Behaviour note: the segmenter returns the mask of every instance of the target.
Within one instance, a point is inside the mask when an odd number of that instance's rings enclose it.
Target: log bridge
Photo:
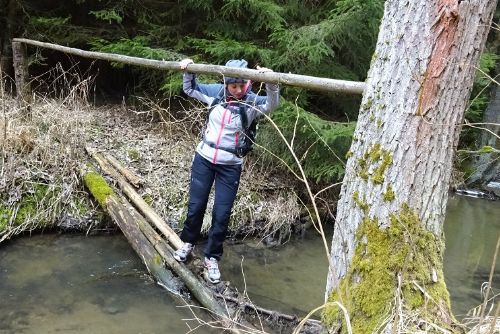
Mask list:
[[[217,284],[208,284],[202,277],[202,261],[195,256],[188,266],[175,260],[172,252],[181,247],[182,242],[176,233],[141,197],[136,190],[142,183],[141,178],[135,175],[109,154],[87,147],[87,152],[96,162],[99,167],[86,167],[81,173],[85,184],[96,200],[120,228],[130,244],[145,264],[147,269],[160,285],[176,295],[181,295],[185,292],[189,292],[203,307],[210,311],[211,316],[225,328],[233,332],[249,332],[262,333],[263,329],[253,324],[247,319],[254,318],[264,319],[269,327],[280,326],[280,333],[285,328],[292,330],[300,324],[300,333],[318,333],[321,329],[321,323],[315,320],[301,319],[293,315],[284,314],[257,306],[230,286],[227,282],[221,282]],[[113,180],[111,185],[102,174],[102,173]]]

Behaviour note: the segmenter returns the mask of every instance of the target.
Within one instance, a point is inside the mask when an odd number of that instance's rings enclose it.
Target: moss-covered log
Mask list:
[[[203,283],[183,264],[177,262],[173,257],[173,250],[165,241],[132,206],[114,192],[101,175],[95,172],[86,172],[83,177],[86,185],[89,190],[99,203],[117,224],[120,228],[136,252],[141,258],[150,272],[158,281],[162,285],[171,291],[179,292],[180,285],[171,272],[165,268],[164,262],[179,276],[198,301],[202,305],[223,320],[228,318],[226,310],[218,302],[209,288]]]
[[[120,199],[102,176],[95,172],[85,172],[83,176],[84,182],[91,193],[98,202],[120,228],[127,239],[135,251],[141,258],[149,271],[158,281],[162,285],[172,292],[179,293],[181,286],[170,271],[165,268],[161,257],[148,240],[142,233],[137,225],[138,215],[130,214],[135,210],[129,205],[120,200]]]
[[[142,198],[120,173],[119,173],[108,163],[109,159],[108,160],[109,155],[103,155],[102,153],[96,152],[92,148],[87,148],[87,150],[98,163],[102,169],[116,180],[120,188],[142,213],[144,215],[162,232],[168,242],[172,244],[175,249],[179,249],[183,244],[179,237],[167,224]]]

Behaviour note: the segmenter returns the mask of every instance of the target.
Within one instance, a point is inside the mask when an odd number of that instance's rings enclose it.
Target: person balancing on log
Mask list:
[[[203,132],[203,137],[196,148],[192,165],[187,218],[180,236],[184,245],[173,254],[176,261],[185,262],[199,237],[210,191],[214,184],[215,190],[211,226],[208,233],[208,238],[204,251],[205,278],[212,283],[220,282],[221,275],[218,265],[223,253],[223,243],[227,234],[231,211],[237,192],[241,175],[243,158],[251,150],[255,132],[256,119],[261,115],[275,110],[279,104],[279,88],[277,84],[266,83],[266,96],[261,96],[251,91],[251,81],[239,78],[224,77],[224,84],[206,84],[198,83],[195,75],[188,72],[188,65],[194,62],[190,59],[184,59],[179,64],[183,72],[183,90],[187,95],[200,101],[210,107],[208,121]],[[228,60],[225,66],[239,68],[247,68],[247,60]],[[272,69],[256,66],[259,72],[272,72]]]

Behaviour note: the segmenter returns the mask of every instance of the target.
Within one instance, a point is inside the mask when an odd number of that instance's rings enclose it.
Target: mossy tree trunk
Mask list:
[[[376,328],[384,332],[400,332],[403,326],[418,326],[408,332],[429,328],[431,322],[452,330],[454,319],[450,309],[449,296],[443,277],[442,260],[444,250],[443,225],[453,158],[465,109],[472,87],[476,65],[484,45],[497,1],[472,0],[404,1],[389,0],[385,5],[385,12],[369,73],[341,193],[331,251],[331,264],[328,277],[326,296],[328,300],[341,302],[348,309],[354,333],[372,333]],[[331,327],[343,318],[335,306],[329,306],[324,313],[324,323]]]

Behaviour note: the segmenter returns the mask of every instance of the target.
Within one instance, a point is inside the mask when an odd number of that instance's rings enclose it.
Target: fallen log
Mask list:
[[[220,317],[227,317],[227,312],[218,302],[214,297],[212,291],[204,284],[183,264],[178,262],[173,256],[174,251],[154,230],[151,226],[144,221],[138,220],[137,222],[138,226],[147,239],[148,239],[157,251],[164,259],[167,266],[171,268],[181,279],[186,285],[196,299],[203,305]]]
[[[348,94],[362,94],[365,87],[365,82],[358,82],[317,77],[289,73],[269,72],[263,73],[253,69],[245,69],[215,65],[205,64],[189,64],[188,68],[190,72],[201,74],[217,74],[225,76],[245,78],[255,81],[282,84],[320,91],[329,92],[334,92]],[[181,71],[179,62],[175,61],[166,61],[147,59],[123,55],[88,51],[63,46],[55,44],[22,38],[14,38],[12,42],[18,42],[71,54],[86,58],[97,59],[134,65],[150,68],[157,69]]]
[[[109,154],[105,153],[103,153],[104,158],[119,172],[135,187],[137,188],[145,182],[140,177],[136,175],[128,169],[119,161],[115,158]]]
[[[149,220],[162,232],[168,242],[172,244],[175,249],[177,249],[181,247],[183,243],[178,236],[170,227],[142,198],[135,190],[125,179],[122,175],[118,172],[108,163],[103,154],[90,147],[86,147],[87,152],[96,160],[101,168],[117,182],[120,188],[133,203],[146,217]]]
[[[247,330],[257,331],[255,327],[242,319],[238,322],[232,320],[229,314],[234,312],[222,306],[215,297],[211,289],[198,278],[183,264],[176,261],[173,257],[173,250],[166,242],[148,223],[133,206],[114,191],[100,174],[86,171],[82,173],[85,184],[94,197],[120,228],[133,248],[143,261],[151,274],[157,279],[159,284],[165,287],[170,291],[179,294],[182,286],[180,282],[171,272],[165,268],[164,263],[173,270],[200,304],[212,313],[214,317],[220,321],[224,328],[236,333],[243,332],[236,326],[241,326]]]
[[[282,329],[283,323],[288,329],[293,329],[298,324],[300,320],[297,316],[284,314],[279,312],[259,307],[249,301],[235,290],[222,282],[217,285],[208,285],[183,264],[176,261],[173,257],[173,249],[149,224],[134,208],[129,208],[129,214],[134,218],[128,220],[135,223],[148,241],[165,262],[182,281],[198,302],[208,309],[221,320],[225,328],[235,332],[261,332],[243,318],[233,319],[229,315],[233,316],[240,310],[246,311],[241,315],[254,313],[260,316],[265,316],[268,323],[272,326],[280,326]],[[109,175],[118,180],[119,186],[127,189],[132,187],[126,181],[115,169],[108,164],[103,157],[104,153],[99,153],[89,148],[87,149]],[[318,333],[322,330],[320,321],[308,319],[304,324],[300,333]],[[224,300],[224,308],[217,299]]]
[[[163,265],[160,254],[154,248],[140,230],[135,222],[137,218],[130,214],[132,207],[125,204],[109,186],[104,178],[96,172],[86,171],[82,171],[84,183],[91,193],[101,206],[117,224],[135,251],[142,259],[148,271],[157,279],[158,283],[174,293],[179,294],[182,285],[174,277],[171,271],[167,270]]]

